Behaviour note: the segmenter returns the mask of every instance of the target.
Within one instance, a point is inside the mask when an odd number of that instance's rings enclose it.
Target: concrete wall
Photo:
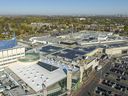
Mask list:
[[[127,40],[113,40],[111,41],[104,41],[92,42],[80,42],[80,45],[88,45],[101,44],[109,44],[114,43],[125,42]]]
[[[103,50],[103,48],[98,48],[96,49],[91,52],[85,55],[88,56],[92,56],[97,53],[100,52],[104,51]]]
[[[124,50],[128,50],[128,45],[127,47],[123,47],[115,48],[106,49],[106,53],[109,55],[113,55],[122,54],[123,49]]]
[[[100,65],[99,64],[99,60],[98,62],[97,59],[92,60],[90,63],[87,64],[84,64],[84,66],[80,66],[80,82],[84,81],[83,80],[84,70],[87,70],[92,67],[93,70],[96,66]]]
[[[72,73],[73,72],[69,71],[67,73],[67,90],[71,91],[72,85]]]
[[[84,67],[82,66],[80,66],[80,81],[81,83],[83,79]]]
[[[89,63],[88,64],[84,64],[84,69],[86,70],[92,66],[93,70],[96,66],[98,66],[99,63],[100,62],[95,59],[93,60]]]

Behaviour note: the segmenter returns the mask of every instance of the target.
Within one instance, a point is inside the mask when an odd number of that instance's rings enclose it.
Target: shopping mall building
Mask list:
[[[0,41],[0,66],[4,66],[10,63],[16,62],[19,57],[25,56],[25,48],[17,45],[17,41],[15,36],[14,38],[8,40],[4,40]]]

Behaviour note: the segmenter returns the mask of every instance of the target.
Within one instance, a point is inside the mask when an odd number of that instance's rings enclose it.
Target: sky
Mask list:
[[[0,0],[0,15],[34,15],[106,15],[121,14],[128,15],[128,0]]]

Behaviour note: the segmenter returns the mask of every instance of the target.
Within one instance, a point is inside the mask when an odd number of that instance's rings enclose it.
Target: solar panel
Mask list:
[[[63,48],[59,47],[48,45],[50,46],[41,47],[43,48],[39,51],[47,52],[45,53],[50,53],[58,51],[62,49]]]
[[[94,50],[96,47],[87,47],[89,48],[85,47],[87,48],[75,47],[77,48],[69,49],[65,49],[65,50],[52,54],[54,55],[67,58],[68,59],[74,59],[78,57],[80,57]]]
[[[83,47],[85,48],[78,47],[72,49],[75,50],[87,52],[94,51],[92,50],[96,49],[96,46],[92,46],[88,47]]]
[[[126,43],[120,43],[116,44],[109,44],[110,47],[119,47],[122,46],[120,47],[126,46]]]
[[[38,62],[38,66],[39,65],[44,68],[48,70],[49,71],[53,71],[59,68],[54,66],[41,62]]]
[[[80,56],[85,54],[85,52],[73,50],[68,49],[64,49],[66,50],[63,50],[63,52],[58,52],[52,55],[57,55],[61,57],[64,57],[68,59],[74,59]]]

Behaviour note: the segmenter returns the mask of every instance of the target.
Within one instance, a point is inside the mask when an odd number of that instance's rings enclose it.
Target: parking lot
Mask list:
[[[85,93],[81,95],[81,96],[85,96],[85,94],[86,92],[86,96],[128,96],[128,56],[124,56],[122,57],[116,58],[116,60],[111,62],[104,67],[103,69],[98,72],[97,73],[96,80],[100,80],[97,82],[96,83],[94,79],[92,82],[93,84],[87,88],[86,88]]]

